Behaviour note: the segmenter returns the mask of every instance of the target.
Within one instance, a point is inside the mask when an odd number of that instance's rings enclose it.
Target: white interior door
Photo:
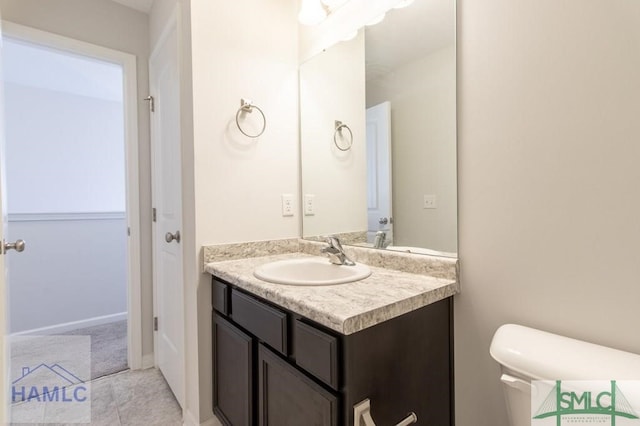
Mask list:
[[[3,44],[2,33],[2,28],[0,28],[0,424],[5,424],[10,420],[9,389],[10,385],[9,374],[9,363],[10,361],[8,339],[8,301],[6,288],[6,265],[5,261],[7,252],[12,253],[8,250],[13,250],[20,251],[24,250],[24,242],[20,241],[12,242],[5,241],[6,232],[8,223],[6,206],[5,173],[5,136],[4,131],[5,127],[4,118],[4,79],[2,73]]]
[[[389,102],[384,102],[367,109],[366,114],[367,171],[367,187],[368,221],[367,242],[373,242],[378,231],[383,231],[387,234],[385,242],[391,243],[393,237],[392,198],[391,149],[391,111]]]
[[[180,92],[179,88],[177,23],[174,19],[162,36],[150,59],[150,81],[152,109],[151,118],[153,162],[153,203],[155,210],[154,237],[154,276],[155,316],[157,320],[157,330],[155,336],[155,355],[156,365],[161,371],[181,406],[184,400],[184,312],[182,247],[179,234],[182,224],[181,205]]]
[[[1,19],[0,20],[0,221],[1,219],[0,228],[0,424],[7,423],[8,404],[7,393],[9,382],[7,377],[8,349],[5,345],[5,339],[7,332],[7,319],[6,276],[3,245],[7,221],[4,184],[4,162],[5,156],[4,145],[5,141],[4,136],[4,80],[2,76],[2,42]]]

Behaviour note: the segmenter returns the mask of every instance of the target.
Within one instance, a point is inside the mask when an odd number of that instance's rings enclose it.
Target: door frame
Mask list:
[[[126,218],[129,235],[127,242],[127,357],[130,370],[143,368],[142,339],[142,309],[141,278],[140,197],[138,147],[138,113],[136,56],[131,54],[104,47],[3,20],[2,25],[3,35],[15,39],[112,63],[123,66],[123,88],[125,159]]]

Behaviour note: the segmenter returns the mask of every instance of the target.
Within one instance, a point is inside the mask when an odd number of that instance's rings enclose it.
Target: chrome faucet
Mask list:
[[[327,254],[331,263],[338,265],[354,266],[356,264],[348,258],[338,238],[334,236],[329,236],[326,240],[328,246],[323,248],[322,252]]]

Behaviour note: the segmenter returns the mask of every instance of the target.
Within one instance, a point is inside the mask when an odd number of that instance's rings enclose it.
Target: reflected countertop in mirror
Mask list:
[[[455,0],[415,0],[409,7],[389,10],[381,23],[361,29],[355,38],[338,43],[300,65],[300,117],[303,219],[303,238],[316,239],[324,235],[339,235],[345,244],[443,256],[457,256],[456,129],[456,79]]]

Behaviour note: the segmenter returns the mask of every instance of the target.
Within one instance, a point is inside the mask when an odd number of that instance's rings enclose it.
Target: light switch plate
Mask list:
[[[315,195],[313,194],[305,194],[304,199],[304,212],[305,216],[311,216],[315,214]]]
[[[294,216],[294,207],[293,205],[294,203],[292,194],[282,194],[281,198],[282,200],[282,215],[283,217],[287,217]]]
[[[437,199],[436,195],[432,194],[426,194],[428,195],[424,195],[424,199],[423,206],[424,209],[433,209],[437,208]]]

